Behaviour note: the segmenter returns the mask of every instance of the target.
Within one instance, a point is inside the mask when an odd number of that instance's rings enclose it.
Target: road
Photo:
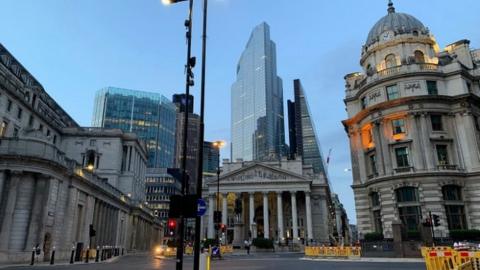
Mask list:
[[[425,265],[422,263],[402,263],[358,262],[324,261],[315,261],[301,260],[301,254],[268,254],[264,255],[240,256],[232,256],[220,261],[213,261],[211,270],[296,270],[294,269],[303,270],[351,270],[355,269],[364,270],[379,270],[383,269],[394,270],[425,270]],[[158,270],[175,270],[175,261],[172,259],[158,259],[150,256],[142,255],[131,255],[120,258],[112,263],[81,265],[73,265],[36,267],[37,269],[68,270],[95,270],[99,269],[106,270]],[[185,270],[193,269],[192,264],[192,258],[187,257],[184,266]],[[32,269],[32,267],[23,266],[25,267],[13,267],[4,269],[15,270]]]

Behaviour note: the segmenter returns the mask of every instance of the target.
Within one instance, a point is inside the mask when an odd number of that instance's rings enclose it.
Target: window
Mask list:
[[[53,144],[56,144],[57,139],[57,135],[54,135],[53,138]]]
[[[23,118],[22,117],[23,110],[20,108],[18,108],[17,117],[19,119]]]
[[[377,175],[378,173],[376,163],[376,156],[377,155],[373,154],[369,156],[370,164],[371,173],[374,175]]]
[[[18,128],[14,128],[13,135],[13,137],[16,137],[14,138],[18,137],[19,131],[19,129]]]
[[[465,229],[467,228],[465,214],[463,205],[445,205],[446,214],[448,226],[449,230],[458,230]]]
[[[33,126],[34,122],[34,116],[32,115],[29,116],[28,126],[31,127]]]
[[[428,95],[438,95],[438,93],[437,82],[435,81],[427,81],[427,87]]]
[[[10,113],[12,106],[12,102],[9,98],[7,101],[7,109],[6,107],[8,113],[9,111]]]
[[[39,129],[37,129],[43,133],[43,125],[41,124],[39,124]]]
[[[439,166],[440,165],[447,165],[449,164],[448,155],[447,145],[436,145],[436,149],[438,161]]]
[[[405,226],[408,231],[417,231],[419,223],[421,219],[421,211],[419,206],[411,205],[411,204],[419,201],[418,196],[418,192],[417,188],[413,187],[403,187],[396,190],[396,200],[399,205],[398,209],[399,213],[399,217],[402,222]],[[410,203],[408,206],[401,205],[404,203]]]
[[[405,120],[403,119],[395,119],[397,120],[392,120],[392,127],[393,135],[400,134],[406,133],[405,132]]]
[[[0,137],[4,137],[6,133],[8,126],[8,122],[4,121],[2,121],[0,125]]]
[[[361,105],[362,109],[365,109],[367,106],[367,102],[366,97],[362,97],[361,100]]]
[[[396,99],[400,97],[399,94],[397,85],[386,86],[387,92],[387,94],[388,100],[392,100]]]
[[[474,120],[474,124],[477,131],[480,131],[480,127],[479,120],[478,116],[473,116]]]
[[[370,196],[372,207],[379,207],[380,205],[380,198],[378,192],[372,192],[370,195]]]
[[[50,136],[50,132],[51,133],[49,129],[47,129],[46,137],[47,135],[47,137]]]
[[[400,168],[409,167],[408,152],[408,148],[406,147],[395,148],[396,162],[397,160],[397,167]]]
[[[373,216],[374,226],[375,232],[379,233],[383,233],[383,227],[381,217],[381,210],[377,210],[373,211]]]
[[[418,200],[418,195],[417,188],[413,187],[401,187],[403,188],[398,188],[396,191],[396,196],[397,202],[401,203],[404,202],[417,202]]]
[[[425,57],[423,52],[419,50],[416,50],[414,53],[415,58],[415,62],[418,63],[425,63]]]
[[[442,131],[443,129],[442,116],[440,115],[431,115],[431,119],[432,129],[434,131]]]
[[[442,189],[443,199],[446,201],[460,201],[462,200],[461,191],[461,187],[456,185],[445,185],[447,186],[443,186]]]
[[[385,62],[386,68],[391,68],[397,66],[396,59],[395,55],[394,54],[390,54],[385,57]]]

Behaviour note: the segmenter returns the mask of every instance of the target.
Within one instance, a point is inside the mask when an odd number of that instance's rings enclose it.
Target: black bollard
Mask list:
[[[124,248],[122,246],[122,250],[121,254],[123,257],[124,253]]]
[[[35,257],[35,246],[32,251],[32,253],[30,265],[34,265]]]
[[[100,248],[101,247],[97,246],[96,251],[96,255],[95,262],[99,262],[99,254]]]
[[[105,252],[105,248],[106,247],[102,246],[101,255],[101,261],[104,261],[105,256],[104,258]]]
[[[90,250],[88,246],[86,253],[85,263],[89,263],[89,252]]]
[[[74,264],[74,257],[75,249],[73,246],[72,248],[70,260],[70,264]]]
[[[50,265],[54,265],[55,261],[55,247],[53,247],[52,255],[51,256]]]

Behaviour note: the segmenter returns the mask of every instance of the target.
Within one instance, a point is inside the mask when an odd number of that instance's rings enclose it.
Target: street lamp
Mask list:
[[[216,209],[217,213],[219,212],[220,196],[219,189],[220,185],[220,149],[224,147],[225,145],[225,141],[216,141],[212,143],[212,146],[218,150],[218,154],[217,173],[217,184],[216,205]],[[216,236],[218,241],[219,235],[219,227],[216,227],[217,231]]]

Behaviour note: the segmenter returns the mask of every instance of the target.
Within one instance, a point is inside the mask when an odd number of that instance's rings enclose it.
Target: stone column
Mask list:
[[[10,176],[10,183],[9,190],[6,191],[7,197],[5,209],[5,212],[2,224],[0,224],[0,250],[5,251],[9,250],[9,238],[11,230],[12,223],[12,219],[15,208],[15,204],[17,199],[17,194],[19,187],[21,176],[21,172],[13,172]],[[26,248],[31,248],[30,246]]]
[[[277,192],[277,213],[278,233],[278,237],[279,243],[283,243],[284,241],[284,236],[283,217],[283,213],[282,196],[282,192]]]
[[[214,207],[215,201],[214,203],[214,198],[213,194],[209,194],[208,215],[208,229],[207,236],[209,239],[213,239],[215,235],[214,234],[214,216],[213,218],[214,212]]]
[[[264,238],[267,239],[269,238],[269,217],[268,198],[268,192],[264,192],[263,195],[263,209],[264,227]]]
[[[312,222],[311,204],[310,193],[311,192],[306,192],[305,195],[306,213],[307,231],[307,241],[310,241],[308,240],[313,239]]]
[[[299,242],[298,237],[298,226],[297,221],[298,223],[297,216],[297,208],[296,197],[296,193],[294,190],[292,193],[291,191],[291,196],[292,214],[292,227],[293,232],[292,234],[294,244]]]
[[[227,199],[228,193],[223,193],[222,196],[222,224],[228,225],[227,224],[228,213],[227,204]]]
[[[254,200],[254,192],[250,192],[249,195],[249,230],[251,231],[252,237],[252,238],[256,238],[257,237],[256,230],[254,222],[255,211]]]
[[[0,171],[0,203],[2,200],[3,192],[3,188],[4,190],[6,180],[5,171]],[[0,225],[1,227],[1,223]]]

